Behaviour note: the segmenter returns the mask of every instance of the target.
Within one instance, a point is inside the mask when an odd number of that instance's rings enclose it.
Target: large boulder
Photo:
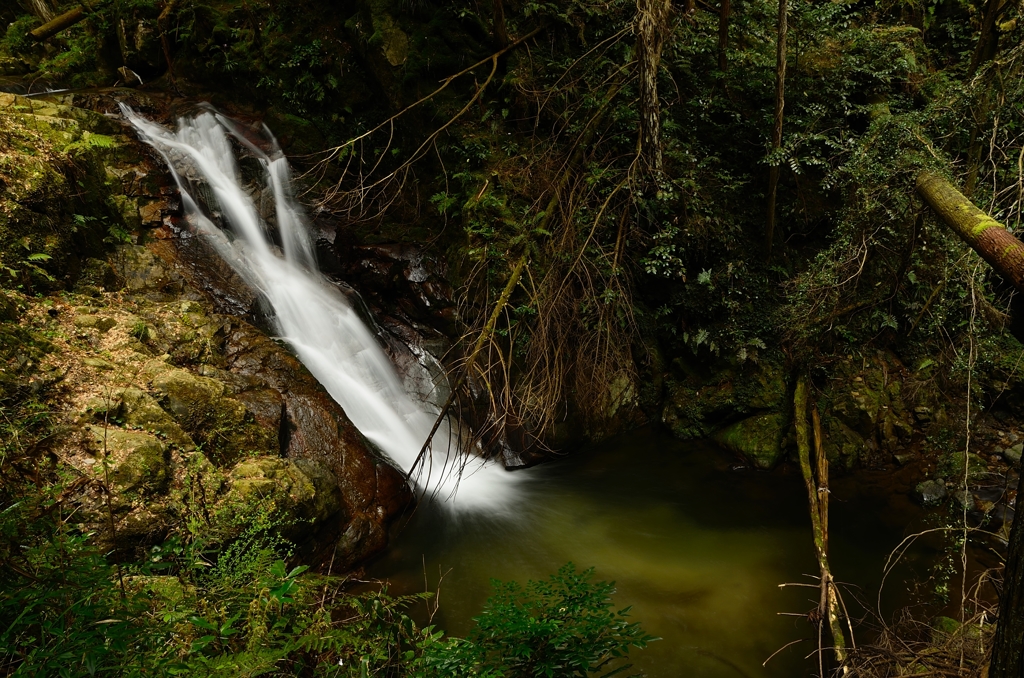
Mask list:
[[[150,394],[137,388],[129,387],[112,391],[109,395],[95,397],[88,400],[85,406],[85,417],[97,423],[110,423],[141,428],[158,435],[184,449],[189,449],[195,446],[192,440],[168,412],[164,410]]]
[[[755,363],[749,361],[743,365],[731,366],[711,374],[681,358],[677,358],[673,363],[673,377],[668,384],[668,393],[661,420],[678,438],[687,439],[707,437],[723,426],[741,417],[764,411],[781,411],[786,409],[787,384],[785,371],[780,364],[767,360]]]
[[[833,371],[825,393],[822,422],[826,432],[825,451],[830,462],[850,467],[862,456],[878,451],[884,452],[890,457],[904,447],[913,433],[913,418],[904,401],[902,385],[909,372],[894,355],[887,352],[880,351],[857,358],[849,358],[839,363]]]
[[[775,467],[784,455],[783,438],[788,421],[786,415],[779,413],[768,413],[747,418],[721,429],[714,436],[714,440],[723,447],[746,458],[757,468],[768,470]]]
[[[225,353],[229,371],[243,378],[258,379],[268,388],[280,394],[283,400],[284,417],[281,440],[283,456],[294,461],[308,460],[330,471],[338,483],[348,524],[338,524],[347,536],[343,537],[334,556],[336,567],[347,567],[374,554],[386,545],[388,524],[412,500],[411,492],[401,472],[373,451],[339,406],[294,357],[247,323],[235,321],[226,338]]]
[[[239,462],[227,476],[228,489],[217,503],[214,513],[216,517],[215,533],[221,538],[234,536],[248,527],[261,522],[277,525],[282,533],[294,541],[300,542],[325,522],[332,519],[340,526],[344,524],[344,506],[337,481],[329,471],[317,463],[306,460],[292,460],[275,457],[256,457]]]

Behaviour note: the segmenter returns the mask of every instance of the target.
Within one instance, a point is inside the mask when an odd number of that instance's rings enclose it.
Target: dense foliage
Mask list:
[[[32,86],[140,85],[205,99],[266,121],[306,173],[312,207],[362,242],[418,241],[446,257],[460,303],[452,368],[465,373],[461,410],[486,438],[525,447],[600,437],[646,418],[669,420],[665,402],[679,400],[677,435],[706,436],[755,412],[785,419],[794,375],[809,375],[832,441],[852,432],[856,447],[876,451],[901,435],[943,455],[934,470],[947,479],[965,469],[960,411],[941,413],[956,395],[978,410],[1024,404],[1020,343],[1010,333],[1013,291],[927,210],[913,188],[922,169],[945,176],[1009,229],[1019,231],[1024,207],[1024,51],[1019,3],[928,0],[791,3],[782,143],[773,148],[778,2],[747,0],[726,8],[693,1],[670,3],[650,34],[646,0],[361,0],[340,6],[320,1],[113,0],[41,45],[28,35],[49,14],[72,7],[40,0],[0,15],[9,24],[0,51],[0,67]],[[183,541],[169,560],[187,616],[156,613],[145,601],[154,563],[132,566],[117,585],[108,564],[62,518],[60,494],[72,479],[51,479],[28,493],[3,497],[13,584],[30,581],[47,595],[9,601],[22,665],[52,657],[77,657],[84,642],[83,667],[134,659],[216,673],[228,664],[350,667],[360,651],[376,666],[441,672],[586,673],[643,636],[606,607],[608,590],[566,570],[547,583],[500,587],[470,638],[454,641],[415,626],[403,611],[414,600],[340,594],[333,582],[310,583],[284,567],[279,545],[253,539],[218,557]],[[922,410],[857,433],[829,418],[859,365],[871,362],[881,381],[874,397],[877,411]],[[44,442],[48,433],[44,400],[21,394],[4,426]],[[1,263],[28,280],[51,253],[34,246]],[[771,169],[779,173],[776,230],[766,235]],[[659,163],[649,162],[640,132],[657,119]],[[644,63],[656,42],[659,61],[645,81]],[[908,395],[893,393],[890,367]],[[372,637],[383,655],[358,644]]]
[[[0,519],[0,587],[0,672],[9,676],[166,675],[205,676],[307,675],[328,676],[596,676],[629,666],[623,660],[631,648],[642,648],[653,639],[611,607],[612,584],[592,581],[593,570],[579,572],[569,563],[547,581],[519,584],[494,582],[495,590],[467,639],[449,637],[432,626],[419,626],[415,618],[426,618],[431,594],[392,597],[384,586],[353,593],[345,578],[314,575],[304,566],[287,566],[293,550],[269,525],[256,524],[226,548],[212,552],[203,541],[202,524],[151,550],[145,563],[111,564],[90,542],[90,536],[73,529],[68,499],[76,482],[71,477],[36,489],[22,487],[21,500],[7,505]]]
[[[486,363],[509,382],[509,393],[494,405],[538,432],[552,427],[555,404],[607,391],[616,380],[659,369],[660,354],[688,355],[735,365],[765,357],[780,343],[801,361],[865,346],[900,347],[907,362],[957,353],[973,307],[956,277],[985,292],[983,323],[998,322],[1006,291],[972,272],[963,247],[945,235],[913,195],[913,177],[923,167],[961,172],[982,204],[1013,225],[1020,219],[1017,123],[1011,114],[1020,96],[1017,50],[1006,50],[989,63],[974,64],[981,10],[967,4],[799,3],[792,8],[784,140],[777,152],[768,147],[775,79],[774,3],[753,0],[735,7],[728,22],[727,71],[720,72],[719,16],[677,5],[669,16],[658,81],[665,163],[656,191],[645,190],[635,162],[637,109],[635,2],[615,1],[452,3],[360,3],[336,12],[309,2],[247,4],[121,0],[40,48],[24,35],[35,19],[22,16],[7,29],[6,50],[21,56],[42,78],[70,85],[109,81],[120,62],[146,81],[172,63],[172,71],[236,99],[260,101],[272,125],[307,151],[378,130],[354,144],[341,144],[320,169],[335,186],[322,206],[393,237],[411,215],[445,235],[469,297],[464,318],[484,317],[510,275],[510,261],[523,254],[529,261],[528,279],[517,291]],[[782,166],[778,212],[782,247],[767,261],[762,247],[767,167]],[[480,58],[481,64],[393,124],[377,123],[431,93],[438,79],[457,73]],[[1013,45],[1019,36],[1014,7],[1002,8],[1000,44]],[[495,47],[539,29],[529,45],[488,61]],[[573,362],[553,348],[569,341],[593,347]],[[127,32],[132,20],[150,32]]]

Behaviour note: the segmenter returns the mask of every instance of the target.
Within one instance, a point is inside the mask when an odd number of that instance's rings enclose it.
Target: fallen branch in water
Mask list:
[[[822,629],[827,625],[832,638],[832,647],[837,661],[841,666],[847,658],[846,642],[842,627],[840,607],[844,607],[837,587],[832,576],[828,560],[828,461],[825,457],[819,417],[816,406],[812,409],[813,446],[815,453],[814,468],[811,462],[811,433],[808,429],[808,402],[806,377],[801,376],[797,382],[794,398],[795,420],[799,461],[807,490],[816,554],[819,566],[819,585],[820,595],[818,607],[811,614],[811,619],[818,628],[818,647],[820,675],[824,676],[824,647],[822,641]]]

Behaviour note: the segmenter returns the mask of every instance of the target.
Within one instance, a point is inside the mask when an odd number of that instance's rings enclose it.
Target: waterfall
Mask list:
[[[123,112],[142,138],[162,155],[178,185],[187,221],[252,288],[265,296],[275,312],[278,333],[342,408],[359,431],[402,470],[411,468],[439,413],[421,393],[406,393],[388,356],[341,292],[318,272],[308,219],[292,195],[288,163],[269,130],[264,130],[270,154],[248,140],[234,121],[209,110],[189,119],[180,118],[176,132],[149,121],[122,105]],[[454,508],[498,513],[509,510],[517,494],[518,474],[509,474],[499,465],[462,452],[459,424],[450,418],[439,427],[428,455],[419,465],[413,479],[420,490]],[[242,184],[232,139],[260,162],[269,193],[274,198],[281,249],[275,247],[253,199]],[[201,206],[218,213],[220,222],[231,230],[221,229]]]

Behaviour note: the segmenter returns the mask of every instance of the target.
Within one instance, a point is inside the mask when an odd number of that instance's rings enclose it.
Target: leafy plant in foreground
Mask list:
[[[615,591],[614,582],[593,582],[594,568],[578,572],[571,562],[546,580],[529,582],[524,586],[517,583],[493,581],[495,592],[488,600],[473,629],[465,640],[452,638],[446,645],[428,649],[423,659],[424,669],[419,676],[504,676],[508,677],[618,675],[633,665],[621,663],[632,648],[642,649],[655,638],[643,632],[639,624],[626,621],[630,607],[615,611],[610,597]]]

